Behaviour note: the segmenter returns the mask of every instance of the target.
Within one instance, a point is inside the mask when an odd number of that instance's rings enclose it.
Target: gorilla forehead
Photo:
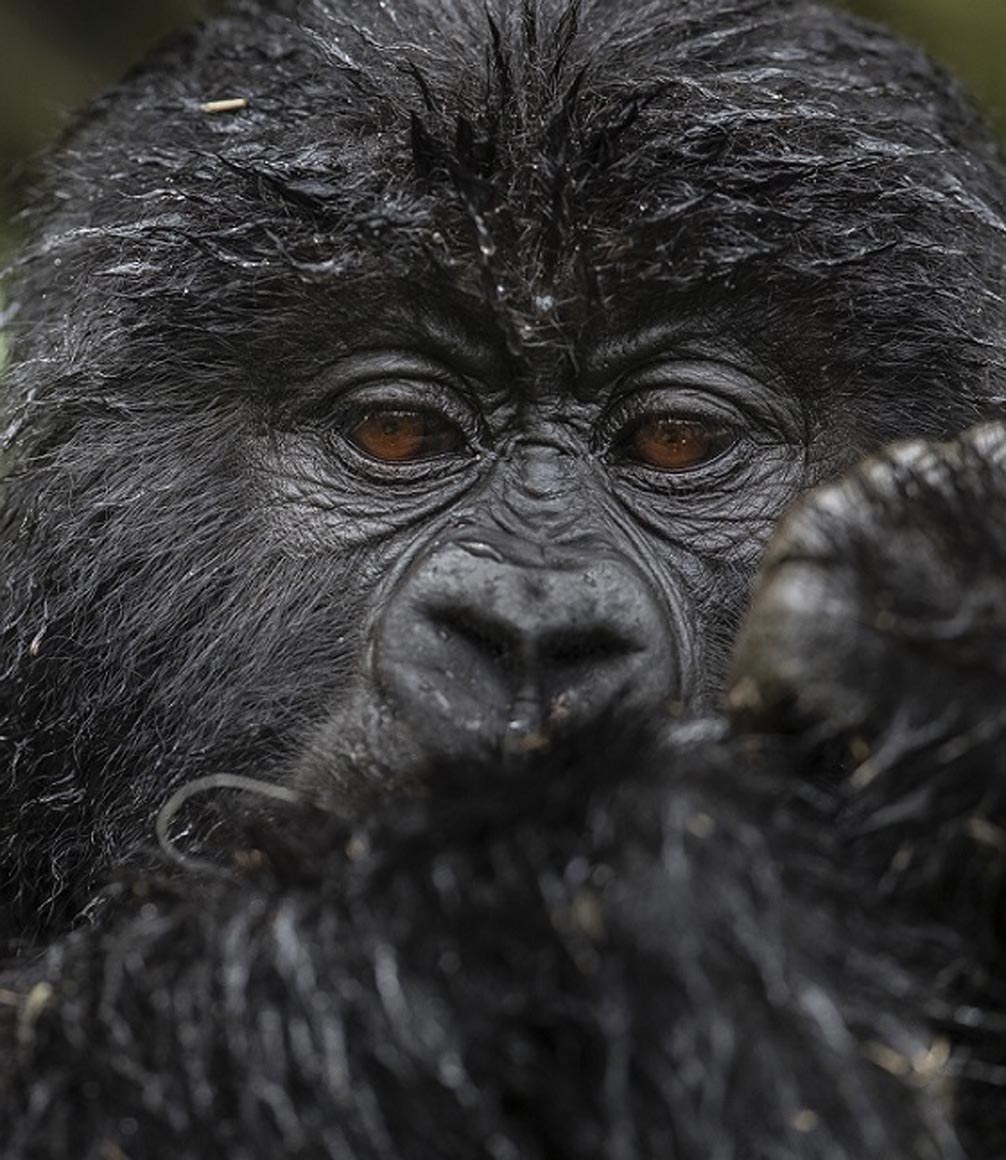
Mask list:
[[[179,390],[245,391],[264,376],[308,379],[345,336],[350,302],[381,302],[396,279],[414,287],[413,301],[443,297],[444,287],[472,305],[475,326],[514,354],[537,347],[577,355],[583,337],[656,322],[734,337],[807,391],[822,383],[831,402],[854,417],[857,397],[889,401],[890,430],[849,436],[857,447],[900,431],[906,365],[916,367],[914,414],[938,432],[976,417],[1002,362],[1003,209],[991,146],[967,104],[923,56],[836,12],[798,1],[640,3],[627,13],[614,3],[428,4],[413,0],[384,4],[315,0],[268,6],[253,2],[172,45],[97,107],[52,168],[48,216],[22,261],[20,359],[29,368],[37,354],[102,386],[170,401]],[[72,294],[80,324],[72,334],[30,324],[46,312],[45,293]],[[238,95],[249,103],[237,114],[206,114],[204,101]],[[90,154],[106,158],[107,179],[91,181]],[[170,366],[163,358],[167,330],[178,338]]]
[[[799,2],[700,0],[632,6],[555,0],[482,6],[412,0],[383,4],[315,0],[269,7],[250,2],[194,39],[180,41],[109,101],[92,126],[112,169],[100,203],[74,196],[74,169],[62,173],[67,227],[95,220],[124,227],[110,270],[120,274],[132,240],[201,267],[207,249],[219,258],[222,274],[275,271],[311,284],[443,267],[528,326],[551,306],[617,299],[625,285],[646,281],[693,294],[712,283],[743,287],[746,278],[792,280],[834,290],[836,266],[852,284],[838,287],[848,304],[858,284],[876,291],[878,278],[983,278],[999,264],[1001,211],[988,144],[972,113],[921,55],[824,8]],[[205,116],[201,102],[221,95],[247,97],[249,108],[235,116]],[[181,106],[190,108],[189,125],[166,148],[160,128]],[[931,243],[949,220],[968,251],[938,252]],[[105,118],[123,108],[129,102],[132,133],[116,142]],[[216,91],[223,68],[241,79],[241,92]],[[236,30],[234,21],[254,23],[254,33]]]

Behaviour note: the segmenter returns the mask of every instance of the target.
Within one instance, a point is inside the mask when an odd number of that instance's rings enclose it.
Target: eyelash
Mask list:
[[[471,442],[457,423],[433,409],[403,406],[376,406],[359,411],[342,424],[343,437],[359,452],[382,464],[408,464],[428,461],[466,448]],[[417,454],[409,454],[414,448]]]
[[[610,454],[614,461],[668,473],[681,473],[696,470],[716,460],[736,442],[736,432],[719,422],[711,423],[705,419],[668,412],[653,411],[621,424],[610,443]]]

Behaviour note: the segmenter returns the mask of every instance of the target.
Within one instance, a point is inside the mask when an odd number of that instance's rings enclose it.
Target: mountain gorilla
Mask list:
[[[918,53],[837,12],[797,0],[535,0],[474,6],[460,0],[247,0],[162,51],[91,109],[46,164],[11,287],[0,565],[0,898],[6,937],[23,948],[57,936],[86,912],[98,923],[11,976],[23,1060],[11,1084],[10,1155],[158,1155],[158,1148],[249,1155],[666,1155],[781,1155],[783,1134],[801,1156],[954,1156],[940,1096],[919,1096],[910,1066],[892,1095],[839,1079],[879,1036],[892,1071],[933,1024],[921,997],[993,1006],[977,981],[998,953],[985,910],[954,913],[949,855],[913,853],[920,825],[997,840],[994,787],[999,576],[993,529],[967,530],[1000,488],[996,432],[882,461],[896,485],[827,491],[793,519],[744,634],[732,696],[735,724],[687,722],[716,708],[756,567],[779,515],[797,497],[896,436],[948,437],[1001,407],[1006,241],[1003,170],[986,132],[952,83]],[[605,868],[624,882],[625,930],[599,968],[556,918],[549,882]],[[438,1063],[431,1073],[394,1055],[410,1000],[394,969],[395,948],[428,931],[435,950],[414,965],[431,1022],[413,1030]],[[243,779],[303,804],[271,837],[209,791]],[[474,858],[509,834],[533,873],[508,878],[505,859],[474,869],[453,952],[437,941]],[[392,871],[354,877],[355,823],[377,810]],[[682,844],[683,871],[660,836],[694,792],[715,803],[692,817],[710,861]],[[157,816],[200,887],[145,876]],[[452,1090],[472,1121],[407,1106],[408,1076]],[[330,1058],[284,1072],[283,1035],[332,1033]],[[938,675],[975,695],[943,700],[905,658],[942,641]],[[539,1086],[584,1132],[566,1137],[522,1109]],[[270,884],[221,883],[206,862],[233,850]],[[152,1007],[134,1020],[116,980],[142,960]],[[471,799],[457,867],[421,845],[449,840],[456,798]],[[961,748],[973,754],[957,796],[904,780],[957,766]],[[246,936],[266,898],[291,922],[267,947]],[[83,1122],[82,1106],[99,1117],[90,1153],[43,1133]],[[620,847],[618,792],[597,771],[625,767],[631,807]],[[770,969],[782,951],[810,959],[805,989]],[[540,967],[545,1025],[515,1018]],[[633,1038],[646,1025],[670,1054],[642,1069]],[[227,986],[256,968],[279,973],[229,1007]],[[779,752],[729,731],[798,730]],[[753,1016],[721,1007],[752,971]],[[692,864],[694,883],[679,912],[663,897]],[[95,889],[119,866],[124,910]],[[436,991],[454,961],[474,991]],[[814,1111],[798,1099],[801,1067],[825,1104]],[[594,1019],[611,1055],[574,1033]],[[764,1137],[741,1145],[742,1103]],[[106,1062],[127,1092],[87,1080]],[[345,1032],[372,1075],[332,1044]],[[704,1004],[717,1013],[706,1039],[695,1031]],[[967,572],[973,548],[985,582],[972,592]],[[456,1024],[455,1054],[429,1046]],[[683,1106],[705,1109],[693,1143]],[[998,883],[985,864],[959,882]],[[550,1072],[585,1073],[560,1093]],[[764,1055],[726,1049],[754,1035]],[[145,961],[155,931],[176,935]],[[639,1027],[620,1026],[637,992]]]

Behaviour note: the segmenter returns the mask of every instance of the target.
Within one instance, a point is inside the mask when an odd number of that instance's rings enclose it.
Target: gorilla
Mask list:
[[[1002,619],[1001,438],[994,424],[946,441],[1002,409],[1006,184],[994,143],[958,88],[918,52],[839,12],[800,0],[492,0],[245,0],[169,44],[88,111],[44,164],[25,217],[28,241],[10,273],[0,536],[0,934],[13,953],[0,1032],[17,1064],[2,1070],[4,1156],[497,1156],[947,1157],[1000,1154],[999,928],[1003,842],[998,788]],[[828,485],[865,455],[900,437],[917,438]]]

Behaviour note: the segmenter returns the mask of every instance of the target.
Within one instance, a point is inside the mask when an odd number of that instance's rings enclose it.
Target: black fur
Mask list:
[[[917,52],[840,13],[799,0],[539,1],[478,7],[456,0],[248,2],[173,43],[89,111],[47,162],[9,286],[11,363],[4,382],[0,562],[0,935],[14,957],[1,991],[0,1151],[3,1160],[180,1156],[664,1158],[986,1160],[1003,1155],[1003,663],[1002,431],[989,425],[953,443],[915,443],[868,462],[794,507],[769,548],[736,651],[727,717],[716,712],[757,566],[779,515],[802,494],[897,435],[943,440],[1002,409],[1006,240],[1003,168],[984,128],[950,81]],[[510,605],[541,610],[535,689],[572,672],[548,710],[632,653],[668,680],[657,698],[612,697],[601,720],[563,730],[558,710],[513,746],[462,712],[463,696],[509,712],[516,638],[478,616],[511,575]],[[363,461],[343,399],[373,391],[374,375],[339,380],[341,364],[405,350],[439,369],[383,370],[382,389],[449,416],[451,452],[404,463]],[[691,471],[651,471],[624,449],[638,419],[624,396],[723,438]],[[447,706],[412,729],[429,692],[414,656],[432,626],[455,650],[435,654]],[[471,543],[476,588],[432,608],[430,580]],[[227,785],[237,775],[298,804],[239,813]],[[210,788],[162,814],[174,790],[203,776]],[[154,853],[159,814],[183,863]],[[702,369],[647,380],[672,357]],[[528,578],[566,583],[547,600]],[[455,678],[462,645],[478,659]]]
[[[844,850],[854,836],[834,829],[831,811],[791,799],[796,773],[780,755],[716,742],[657,748],[606,735],[603,759],[550,760],[505,783],[495,770],[440,771],[433,800],[392,810],[358,828],[303,815],[251,835],[240,854],[251,875],[123,883],[101,926],[49,951],[46,963],[21,981],[20,1046],[0,1086],[6,1157],[192,1156],[426,1158],[705,1157],[948,1160],[959,1156],[946,1115],[952,1092],[945,1033],[935,1031],[929,1009],[941,1006],[931,983],[962,954],[959,939],[877,899]]]

